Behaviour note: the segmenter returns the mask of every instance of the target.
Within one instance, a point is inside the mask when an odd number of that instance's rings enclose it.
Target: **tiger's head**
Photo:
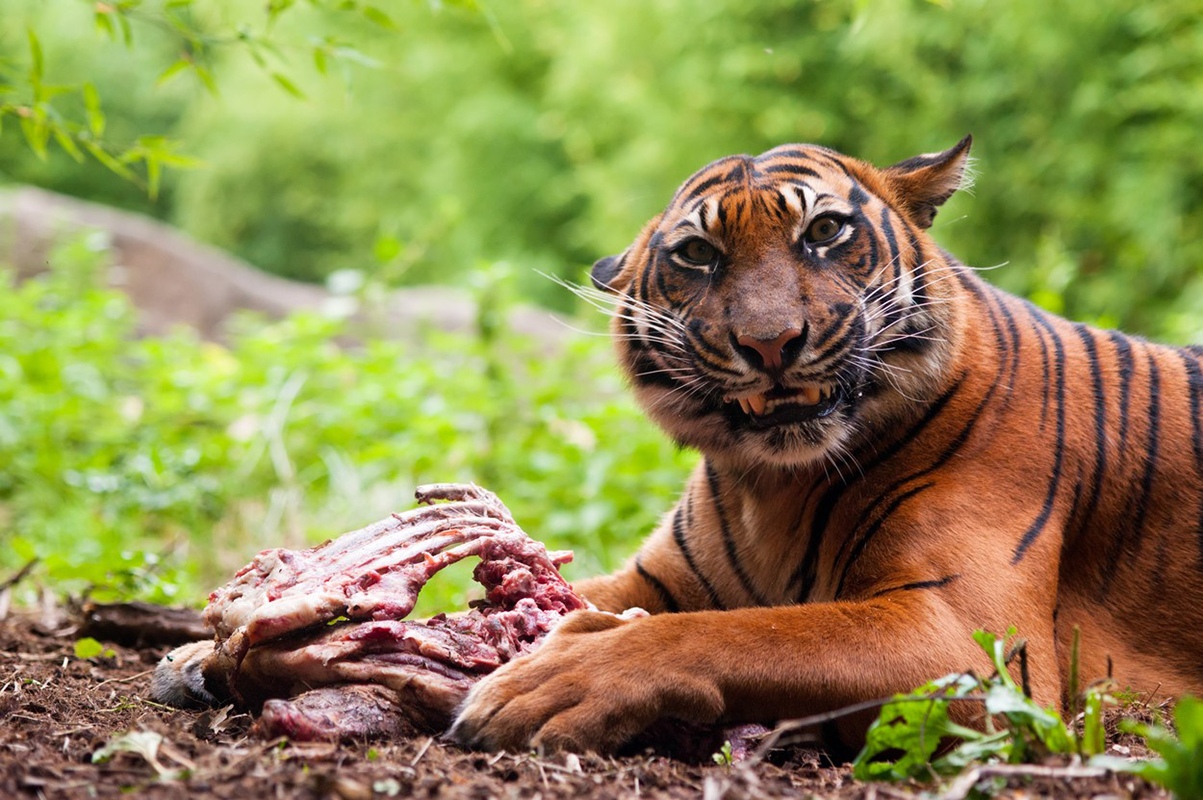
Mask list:
[[[651,417],[682,445],[698,448],[712,458],[789,467],[834,457],[895,414],[934,392],[944,377],[952,348],[951,260],[926,235],[938,209],[965,180],[970,136],[945,152],[914,157],[884,169],[814,145],[784,145],[755,157],[740,155],[717,160],[686,180],[663,212],[651,220],[624,253],[598,260],[591,271],[595,287],[618,295],[612,327],[622,362],[638,398]]]

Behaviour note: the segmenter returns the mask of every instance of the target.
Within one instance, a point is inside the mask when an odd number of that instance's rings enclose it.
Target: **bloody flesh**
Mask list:
[[[518,528],[504,505],[491,493],[472,485],[441,484],[419,488],[417,497],[425,505],[304,551],[277,549],[261,552],[227,584],[212,593],[203,619],[217,631],[216,655],[207,676],[220,672],[229,694],[251,706],[264,703],[260,729],[301,738],[354,738],[412,727],[432,730],[443,728],[475,680],[536,646],[566,613],[592,607],[571,588],[558,571],[572,554],[549,551]],[[440,569],[472,555],[481,558],[473,573],[486,595],[464,614],[406,621],[424,584]],[[326,623],[342,618],[348,621],[332,626]]]

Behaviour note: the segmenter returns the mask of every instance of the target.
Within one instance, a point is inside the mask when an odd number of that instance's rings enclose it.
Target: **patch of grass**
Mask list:
[[[952,674],[928,683],[887,703],[867,733],[866,744],[854,762],[854,775],[858,780],[899,781],[909,780],[932,781],[958,773],[972,765],[986,763],[1037,763],[1050,754],[1098,755],[1103,749],[1103,707],[1109,701],[1105,683],[1086,687],[1081,699],[1083,725],[1067,724],[1058,711],[1040,707],[1031,697],[1026,685],[1026,668],[1022,663],[1025,644],[1011,628],[1004,637],[980,630],[973,637],[990,658],[995,672],[983,679],[971,673]],[[981,729],[967,727],[952,720],[953,703],[979,703],[986,711]],[[1017,682],[1009,667],[1017,658],[1021,660],[1021,682]],[[1078,641],[1075,635],[1072,658],[1076,665]]]

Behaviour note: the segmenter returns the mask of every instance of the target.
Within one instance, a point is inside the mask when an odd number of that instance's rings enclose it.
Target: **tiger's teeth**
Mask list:
[[[754,414],[758,415],[763,414],[767,405],[766,395],[760,394],[748,396],[747,401]]]
[[[820,402],[823,392],[818,384],[807,384],[801,387],[800,392],[804,400],[806,405],[814,405]]]
[[[750,404],[747,398],[741,397],[737,398],[741,408],[745,414],[751,414]]]

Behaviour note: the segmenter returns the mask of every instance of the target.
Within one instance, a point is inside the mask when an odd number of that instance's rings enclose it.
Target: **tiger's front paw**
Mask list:
[[[576,612],[564,621],[535,653],[517,659],[475,685],[448,734],[463,745],[491,750],[537,748],[544,750],[612,751],[660,717],[670,715],[701,722],[717,721],[723,710],[723,696],[713,681],[689,667],[689,660],[677,645],[681,637],[671,629],[673,614],[628,620],[597,612]]]

